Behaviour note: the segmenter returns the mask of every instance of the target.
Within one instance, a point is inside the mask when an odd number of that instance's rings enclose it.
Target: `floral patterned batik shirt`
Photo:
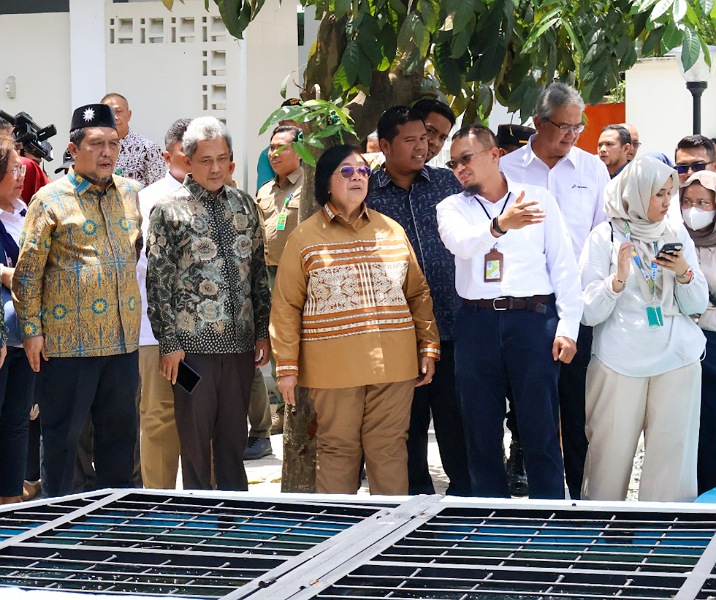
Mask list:
[[[238,353],[252,351],[256,340],[268,338],[268,321],[270,309],[270,295],[264,256],[263,239],[254,202],[250,196],[226,185],[217,196],[213,196],[188,175],[182,187],[157,203],[151,212],[147,245],[147,283],[148,315],[162,354],[183,350],[189,353],[209,354],[220,353]]]

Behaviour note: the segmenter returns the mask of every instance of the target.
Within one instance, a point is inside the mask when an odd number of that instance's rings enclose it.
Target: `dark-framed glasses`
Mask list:
[[[356,167],[345,165],[336,171],[345,179],[351,179],[356,172],[360,176],[368,178],[371,174],[371,169],[367,166],[360,166]]]
[[[573,125],[569,124],[558,124],[550,119],[545,117],[546,120],[557,128],[563,133],[571,132],[575,134],[579,134],[585,129],[585,125],[582,123]]]
[[[678,164],[674,166],[678,174],[685,174],[691,169],[693,173],[698,172],[705,170],[707,166],[711,164],[711,162],[696,162],[688,164]]]

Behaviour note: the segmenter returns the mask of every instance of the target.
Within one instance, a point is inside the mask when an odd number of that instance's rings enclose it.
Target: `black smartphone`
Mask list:
[[[198,384],[202,377],[195,370],[182,360],[179,364],[176,383],[184,389],[187,393],[191,394]]]
[[[658,254],[668,254],[672,255],[679,251],[683,249],[683,245],[680,241],[675,243],[667,243],[662,246],[659,250]]]

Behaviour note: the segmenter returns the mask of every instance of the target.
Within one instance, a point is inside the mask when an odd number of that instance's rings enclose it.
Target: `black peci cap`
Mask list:
[[[530,136],[537,132],[536,130],[530,127],[516,124],[504,124],[498,126],[496,138],[499,147],[510,146],[524,146],[528,141]]]
[[[75,109],[71,121],[70,132],[79,129],[87,127],[107,127],[116,129],[116,122],[113,110],[110,106],[103,104],[88,104]]]

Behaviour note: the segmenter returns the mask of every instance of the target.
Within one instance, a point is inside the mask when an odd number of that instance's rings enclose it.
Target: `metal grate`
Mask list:
[[[678,515],[584,511],[482,510],[450,509],[442,512],[380,555],[384,560],[438,564],[475,564],[517,568],[614,570],[644,573],[684,573],[692,569],[716,532],[716,517],[687,514]]]
[[[674,597],[685,578],[632,576],[603,573],[557,573],[549,571],[499,571],[480,568],[417,567],[395,564],[370,564],[359,568],[315,597],[323,599],[337,599],[341,598],[364,599],[389,598],[393,600],[421,599],[440,600],[554,600],[567,598],[585,600],[600,600],[617,597],[621,600],[657,600]]]
[[[63,590],[115,594],[167,595],[173,598],[223,598],[246,586],[258,589],[264,584],[261,578],[273,572],[269,582],[312,558],[330,546],[331,539],[377,514],[388,512],[386,505],[372,504],[317,502],[264,501],[236,494],[229,498],[216,495],[172,494],[127,490],[106,494],[104,498],[79,499],[72,502],[47,503],[33,510],[0,510],[0,523],[7,526],[7,538],[0,545],[0,585],[31,589]],[[19,513],[27,513],[24,528],[9,525],[17,523]]]
[[[66,499],[54,499],[53,501],[35,502],[27,505],[23,504],[17,505],[7,505],[9,510],[0,512],[0,543],[6,539],[11,538],[45,523],[52,521],[63,515],[67,515],[92,503],[102,496],[95,494],[91,496],[77,497]]]
[[[611,503],[610,510],[595,503],[513,503],[442,499],[372,547],[316,576],[282,598],[319,599],[467,600],[528,599],[554,600],[641,599],[716,600],[716,589],[713,571],[716,560],[716,512],[700,506],[665,505],[662,511],[651,505],[642,509],[640,505]],[[256,598],[270,599],[270,593]]]
[[[491,501],[421,496],[399,502],[306,495],[263,499],[247,495],[117,490],[97,494],[37,503],[16,508],[0,507],[0,586],[110,594],[126,598],[134,595],[233,600],[385,599],[396,600],[571,600],[637,599],[716,600],[716,508],[703,505],[661,505]]]
[[[37,534],[29,541],[78,546],[103,546],[181,552],[201,551],[295,556],[376,513],[376,509],[367,507],[228,500],[193,497],[159,499],[155,496],[132,494],[90,512],[84,517]]]
[[[173,598],[203,598],[222,597],[280,564],[281,560],[251,559],[227,556],[203,556],[198,560],[194,557],[178,554],[137,553],[94,549],[90,552],[70,548],[54,549],[45,547],[19,546],[0,553],[0,580],[2,584],[24,588],[123,594],[168,595]]]

